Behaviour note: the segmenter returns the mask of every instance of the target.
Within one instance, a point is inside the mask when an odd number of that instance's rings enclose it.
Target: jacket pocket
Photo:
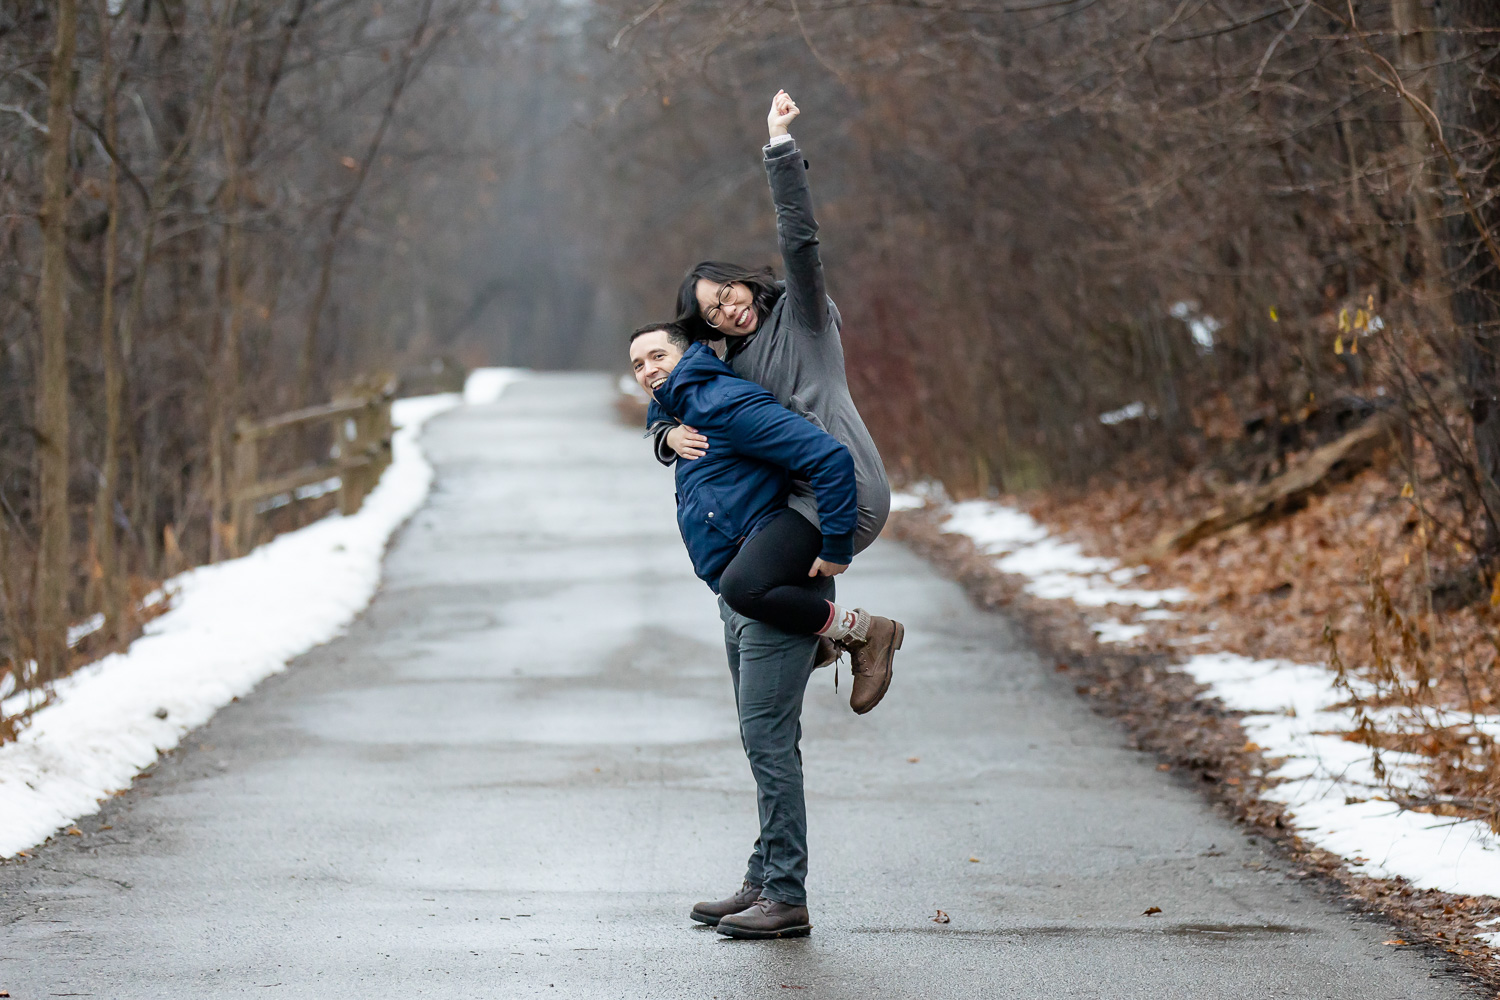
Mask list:
[[[696,498],[697,504],[697,515],[702,519],[702,523],[718,532],[733,542],[738,542],[741,536],[740,527],[736,519],[727,512],[718,493],[711,489],[702,489]]]

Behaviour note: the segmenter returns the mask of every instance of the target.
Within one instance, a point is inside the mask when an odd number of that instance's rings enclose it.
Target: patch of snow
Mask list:
[[[931,480],[923,480],[910,484],[905,490],[893,491],[891,497],[891,511],[918,509],[931,504],[935,505],[948,503],[948,497],[942,484]]]
[[[81,623],[71,626],[67,631],[67,643],[69,648],[73,648],[86,637],[96,632],[103,627],[105,620],[103,613],[96,613]]]
[[[526,376],[526,369],[506,367],[488,367],[473,369],[467,376],[461,400],[468,405],[486,405],[497,401],[506,387]]]
[[[287,506],[295,500],[315,499],[337,490],[342,486],[341,477],[335,476],[318,482],[298,487],[289,492],[274,495],[256,504],[256,512],[261,513]]]
[[[1022,511],[992,501],[976,500],[954,504],[942,528],[943,532],[968,535],[985,554],[999,555],[995,565],[1000,571],[1026,577],[1025,591],[1043,599],[1070,599],[1084,606],[1101,607],[1113,604],[1155,607],[1188,599],[1191,593],[1183,589],[1150,590],[1119,587],[1145,571],[1143,567],[1121,567],[1116,560],[1086,555],[1077,543],[1060,541],[1050,536],[1046,528]]]
[[[1108,425],[1115,425],[1130,420],[1137,419],[1146,415],[1147,411],[1146,405],[1141,401],[1136,401],[1119,408],[1099,415],[1099,422]]]
[[[1086,556],[1083,552],[1081,546],[1072,542],[1060,542],[1050,538],[1043,538],[998,560],[997,567],[1003,572],[1032,577],[1038,577],[1057,573],[1070,574],[1107,574],[1117,567],[1115,560]]]
[[[1033,578],[1024,588],[1027,592],[1044,599],[1052,600],[1066,598],[1086,607],[1102,607],[1114,604],[1151,608],[1162,604],[1185,601],[1191,597],[1191,593],[1178,587],[1161,590],[1131,589],[1114,587],[1101,577],[1088,578],[1064,573],[1049,573]]]
[[[1197,645],[1206,642],[1211,641],[1214,637],[1210,634],[1199,634],[1199,635],[1169,639],[1167,644],[1174,647],[1181,647]]]
[[[1182,617],[1179,613],[1163,609],[1155,609],[1142,612],[1138,617],[1142,620],[1150,621],[1167,620],[1174,620]]]
[[[991,554],[1010,552],[1022,546],[1048,538],[1048,531],[1026,513],[987,500],[972,500],[954,504],[941,530],[947,533],[963,534],[969,537],[981,551]]]
[[[1215,346],[1214,334],[1222,328],[1221,322],[1214,318],[1200,313],[1197,302],[1179,301],[1171,306],[1169,310],[1170,315],[1187,324],[1191,336],[1201,353],[1212,353]]]
[[[1490,947],[1500,948],[1500,931],[1478,934],[1479,939]],[[1492,927],[1500,925],[1500,918],[1493,919],[1479,922],[1477,926],[1484,927]]]
[[[1500,845],[1486,824],[1403,810],[1385,797],[1388,785],[1420,782],[1420,758],[1411,754],[1382,753],[1388,779],[1383,783],[1374,773],[1369,748],[1340,738],[1352,725],[1349,713],[1329,708],[1348,696],[1334,687],[1332,672],[1322,667],[1275,660],[1256,660],[1228,653],[1205,653],[1190,658],[1183,667],[1229,708],[1249,713],[1241,724],[1269,759],[1283,758],[1273,775],[1283,780],[1265,793],[1267,798],[1285,803],[1303,837],[1347,859],[1365,858],[1361,871],[1379,877],[1403,877],[1418,887],[1469,895],[1500,895]]]
[[[1147,625],[1123,623],[1115,619],[1110,619],[1105,621],[1093,623],[1090,627],[1100,643],[1122,643],[1132,641],[1144,635],[1148,630]]]
[[[129,785],[137,772],[228,703],[309,649],[336,637],[367,605],[378,586],[385,547],[392,532],[423,503],[434,473],[421,451],[417,434],[428,419],[469,399],[489,403],[521,375],[513,369],[480,369],[471,374],[464,393],[397,400],[393,405],[393,461],[355,516],[332,514],[297,531],[285,533],[238,559],[193,569],[169,581],[173,607],[147,624],[144,635],[123,652],[105,657],[52,685],[52,703],[40,708],[14,741],[0,747],[0,857],[8,857],[47,838],[52,832],[97,809],[100,799]],[[41,699],[42,692],[25,692],[7,700],[6,712],[17,698]]]

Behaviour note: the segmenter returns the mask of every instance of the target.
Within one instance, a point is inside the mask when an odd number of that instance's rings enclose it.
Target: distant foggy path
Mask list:
[[[653,462],[639,432],[614,422],[611,377],[544,375],[511,387],[498,404],[457,410],[431,423],[424,441],[439,475],[430,501],[392,545],[384,590],[347,637],[314,651],[222,713],[125,795],[27,863],[0,866],[0,984],[14,997],[515,997],[1055,998],[1452,997],[1466,995],[1421,953],[1383,946],[1389,930],[1324,898],[1143,756],[1120,749],[1121,732],[1093,715],[999,618],[974,611],[961,592],[895,543],[878,543],[839,583],[844,598],[900,616],[910,627],[889,697],[872,715],[855,718],[826,670],[814,676],[804,722],[811,839],[812,938],[775,943],[731,942],[687,920],[690,904],[737,888],[756,828],[754,789],[738,740],[714,599],[692,573],[674,529],[671,475]]]

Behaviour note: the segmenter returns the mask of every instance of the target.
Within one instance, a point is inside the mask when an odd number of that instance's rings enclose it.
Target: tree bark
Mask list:
[[[111,645],[121,638],[121,580],[113,512],[118,493],[119,447],[123,409],[123,372],[117,337],[114,294],[119,254],[120,177],[118,160],[110,155],[106,195],[108,216],[104,257],[104,273],[100,307],[99,337],[104,379],[104,436],[93,522],[94,545],[100,576],[100,606],[105,619],[104,636]],[[118,150],[117,81],[115,76],[112,50],[113,22],[108,9],[109,0],[98,0],[105,142],[109,150]]]
[[[1497,230],[1500,226],[1500,204],[1486,194],[1500,185],[1500,160],[1494,155],[1500,131],[1500,95],[1484,80],[1479,62],[1482,48],[1500,42],[1500,9],[1490,0],[1440,0],[1434,7],[1434,19],[1439,28],[1441,79],[1435,95],[1436,111],[1445,132],[1444,143],[1454,165],[1447,228],[1447,266],[1453,282],[1451,305],[1459,346],[1459,374],[1466,390],[1481,496],[1488,522],[1480,548],[1481,563],[1492,573],[1500,563],[1500,357],[1500,255],[1497,251]]]
[[[51,681],[66,671],[71,549],[68,495],[69,459],[66,224],[72,109],[72,83],[76,38],[77,0],[56,0],[56,32],[48,83],[49,102],[40,223],[44,241],[38,296],[38,310],[41,341],[41,368],[37,397],[37,412],[41,540],[38,553],[36,651],[39,682]]]
[[[1437,308],[1438,316],[1448,319],[1443,244],[1441,231],[1442,205],[1436,182],[1433,138],[1429,130],[1432,123],[1420,110],[1401,101],[1401,132],[1411,163],[1409,174],[1413,224],[1417,237],[1418,251],[1427,297]],[[1396,64],[1404,85],[1418,100],[1431,106],[1434,100],[1433,65],[1435,58],[1431,13],[1421,0],[1393,0],[1392,17],[1397,36]]]

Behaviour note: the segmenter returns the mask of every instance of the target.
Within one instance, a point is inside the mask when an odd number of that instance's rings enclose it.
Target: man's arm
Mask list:
[[[653,451],[659,463],[670,466],[678,459],[694,460],[702,457],[709,447],[708,439],[694,428],[669,419],[653,423],[648,422],[647,436],[653,439]]]

